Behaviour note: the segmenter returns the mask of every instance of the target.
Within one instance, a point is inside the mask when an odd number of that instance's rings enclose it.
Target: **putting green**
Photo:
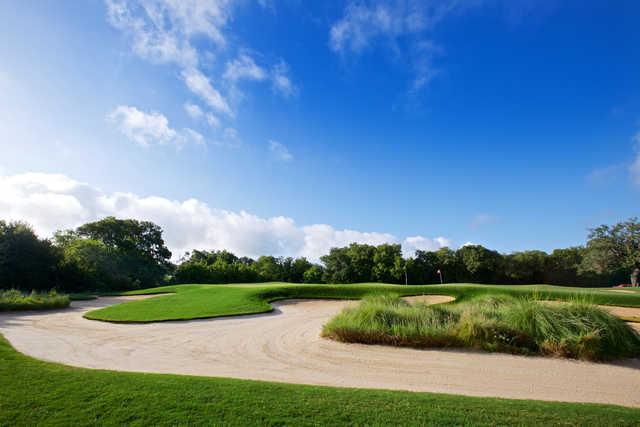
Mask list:
[[[268,312],[273,309],[270,302],[286,299],[315,298],[336,299],[359,299],[366,295],[385,293],[394,293],[402,296],[421,295],[449,295],[460,301],[473,296],[489,293],[532,297],[537,299],[558,300],[582,299],[596,304],[632,307],[640,307],[640,293],[616,293],[606,289],[577,288],[546,285],[523,285],[519,286],[462,284],[410,286],[372,283],[341,285],[323,285],[275,283],[227,285],[176,285],[148,289],[126,293],[130,295],[167,293],[171,294],[144,300],[124,303],[89,312],[84,316],[89,319],[116,322],[151,322],[171,320],[184,320],[246,314],[254,314]]]

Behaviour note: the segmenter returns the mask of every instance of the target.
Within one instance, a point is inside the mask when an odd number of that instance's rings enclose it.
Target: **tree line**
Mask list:
[[[503,254],[479,245],[466,245],[458,249],[442,248],[436,251],[417,251],[412,257],[404,258],[399,244],[372,245],[353,243],[346,247],[334,248],[320,258],[321,264],[313,263],[304,258],[262,256],[256,259],[237,256],[226,250],[193,250],[175,264],[170,261],[172,255],[162,237],[162,229],[152,222],[109,217],[69,230],[59,231],[50,239],[40,239],[26,223],[0,221],[0,288],[13,288],[27,291],[56,289],[68,292],[129,290],[175,283],[242,283],[276,281],[299,283],[346,283],[375,282],[421,284],[462,282],[508,284],[542,283],[575,286],[605,286],[629,282],[629,274],[640,262],[640,222],[634,218],[610,226],[604,225],[590,230],[586,245],[545,252],[533,250]]]

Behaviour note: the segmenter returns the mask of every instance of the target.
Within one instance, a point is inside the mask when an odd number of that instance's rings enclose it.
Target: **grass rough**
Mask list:
[[[323,327],[322,335],[344,342],[351,342],[424,348],[439,347],[465,347],[527,355],[537,354],[586,360],[607,360],[640,355],[640,336],[622,320],[588,302],[572,301],[558,305],[549,305],[534,299],[502,295],[480,295],[455,304],[427,305],[421,303],[409,304],[396,295],[379,295],[365,298],[357,307],[345,309]]]

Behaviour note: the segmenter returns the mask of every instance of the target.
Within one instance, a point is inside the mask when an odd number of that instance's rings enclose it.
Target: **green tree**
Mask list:
[[[171,254],[162,237],[162,228],[150,221],[140,221],[132,219],[120,219],[110,216],[98,221],[85,224],[77,229],[76,233],[80,236],[101,241],[109,247],[115,248],[125,253],[136,254],[153,260],[159,265],[168,265]]]
[[[445,283],[451,283],[458,282],[460,276],[458,258],[455,251],[447,247],[443,247],[435,252],[437,259],[438,270],[440,270]]]
[[[327,283],[353,283],[353,279],[354,275],[348,248],[344,247],[345,248],[331,248],[329,254],[325,255],[320,258],[325,267],[324,272],[324,281]]]
[[[377,246],[373,259],[374,266],[373,264],[372,276],[375,281],[389,283],[404,283],[404,261],[402,257],[401,245],[397,244],[382,244]]]
[[[456,256],[459,260],[459,264],[462,269],[458,273],[458,279],[466,282],[483,283],[494,283],[499,280],[498,273],[502,267],[502,256],[496,251],[492,251],[480,245],[465,245],[457,251]]]
[[[323,280],[324,270],[321,266],[317,265],[313,265],[304,272],[303,279],[303,283],[314,283],[312,284],[322,283]]]
[[[81,238],[90,239],[100,241],[107,247],[118,254],[119,264],[123,270],[121,274],[130,277],[132,286],[153,287],[163,281],[164,277],[172,268],[170,261],[171,253],[165,245],[162,235],[162,229],[157,225],[149,221],[140,221],[132,219],[118,219],[114,217],[107,217],[101,220],[86,224],[76,229],[75,233]]]
[[[256,270],[260,277],[262,281],[284,281],[285,279],[282,268],[281,261],[277,258],[273,256],[260,256],[256,262],[255,265]]]
[[[256,265],[255,261],[248,257],[239,258],[232,253],[225,250],[215,251],[208,251],[195,250],[186,254],[183,260],[177,267],[173,278],[173,282],[178,283],[205,283],[209,284],[228,283],[244,283],[260,281],[261,279],[255,267]]]
[[[376,247],[371,245],[364,244],[352,243],[347,247],[346,252],[350,259],[350,264],[351,282],[371,282],[373,277],[374,258],[376,251]]]
[[[550,264],[548,254],[542,251],[524,251],[520,252],[515,252],[505,257],[505,271],[508,281],[513,283],[532,284],[539,284],[548,282]]]
[[[610,275],[612,281],[630,280],[627,277],[634,267],[640,265],[640,223],[637,218],[632,218],[611,226],[603,225],[590,230],[584,256],[580,268],[581,272],[590,272],[602,275]]]
[[[78,291],[86,289],[95,290],[123,290],[131,288],[139,288],[141,284],[128,275],[124,263],[123,257],[117,250],[110,248],[101,241],[93,239],[78,239],[67,242],[64,251],[62,267],[66,274],[67,283],[66,287]]]
[[[308,261],[305,257],[301,257],[295,259],[291,265],[289,272],[288,281],[295,283],[304,283],[304,276],[305,272],[309,270],[313,265],[312,263]]]
[[[417,250],[413,258],[407,261],[407,270],[409,282],[411,284],[416,284],[439,283],[439,278],[437,271],[439,268],[439,263],[437,253],[429,251]]]
[[[48,290],[58,286],[58,268],[61,257],[60,253],[52,245],[50,241],[39,239],[29,225],[21,222],[6,222],[0,220],[0,288],[14,288],[27,291],[34,290]]]
[[[566,285],[592,284],[593,275],[587,274],[581,274],[579,270],[585,253],[585,247],[569,247],[571,248],[555,249],[548,257],[548,261],[547,265],[548,273],[544,283]]]

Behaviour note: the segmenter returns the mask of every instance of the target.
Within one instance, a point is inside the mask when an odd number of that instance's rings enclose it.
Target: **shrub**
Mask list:
[[[13,289],[11,290],[0,290],[0,311],[17,310],[40,310],[58,308],[64,308],[69,306],[70,300],[68,296],[63,294],[59,294],[54,290],[47,292],[39,292],[33,291],[29,294]]]

